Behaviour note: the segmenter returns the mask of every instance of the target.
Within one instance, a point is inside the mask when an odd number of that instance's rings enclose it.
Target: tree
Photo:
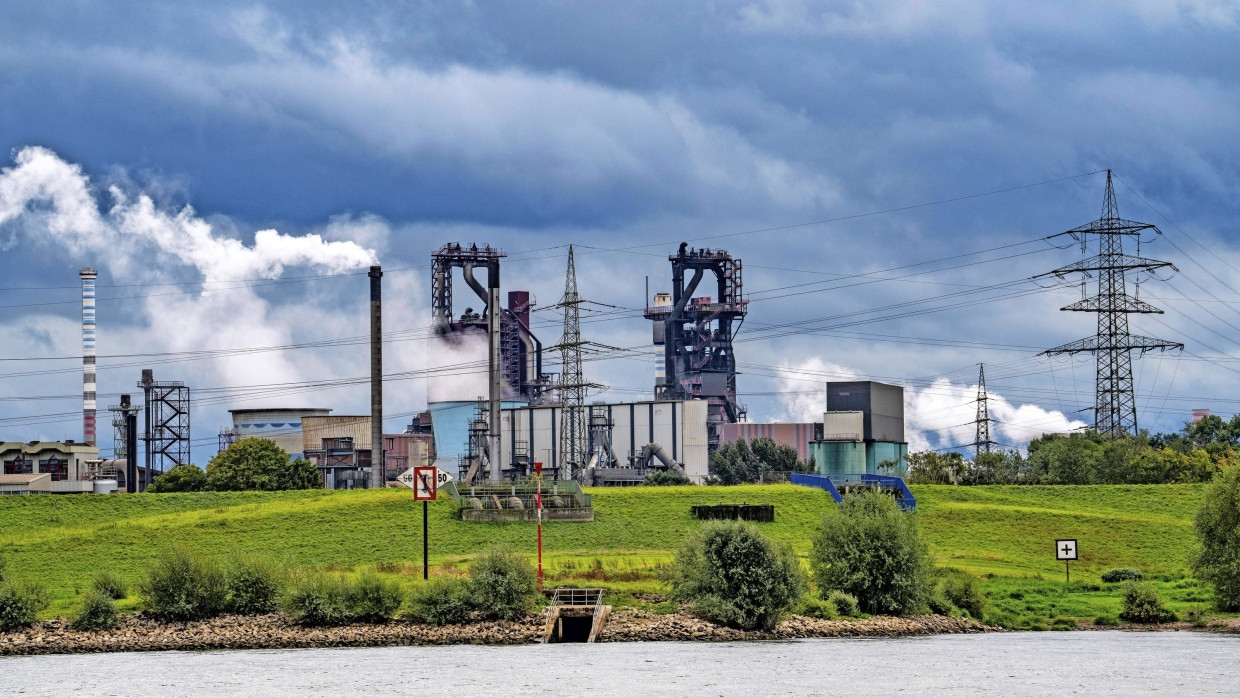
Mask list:
[[[708,620],[744,630],[773,630],[781,616],[800,600],[805,590],[805,579],[798,560],[790,548],[777,546],[751,522],[708,522],[688,539],[676,556],[669,573],[671,599],[690,604],[696,614]]]
[[[207,489],[218,491],[315,489],[322,486],[317,468],[303,459],[290,461],[287,453],[270,440],[254,437],[249,437],[235,442],[211,460],[206,471]]]
[[[1201,548],[1194,562],[1194,568],[1198,576],[1213,586],[1215,603],[1220,611],[1240,611],[1240,467],[1233,466],[1228,468],[1208,486],[1203,502],[1196,514],[1194,524]]]
[[[663,470],[655,470],[648,473],[644,478],[642,484],[648,486],[671,486],[690,485],[695,484],[687,477],[677,473],[669,469]]]
[[[145,490],[148,493],[193,492],[205,490],[207,483],[207,477],[202,469],[192,464],[183,464],[175,466],[166,472],[156,477]]]
[[[730,485],[760,482],[766,474],[776,472],[812,472],[813,464],[798,460],[795,448],[777,443],[769,437],[759,437],[747,442],[743,439],[723,445],[711,456],[709,466],[709,480],[710,484]]]
[[[873,491],[847,495],[838,510],[827,514],[813,542],[811,565],[820,594],[825,595],[833,590],[841,590],[856,597],[863,611],[878,614],[904,615],[921,611],[930,590],[932,565],[927,545],[920,536],[915,513],[902,511],[892,497]]]
[[[966,471],[966,466],[962,456],[958,452],[938,453],[931,451],[909,453],[908,459],[909,469],[909,482],[919,484],[952,484],[961,481]]]

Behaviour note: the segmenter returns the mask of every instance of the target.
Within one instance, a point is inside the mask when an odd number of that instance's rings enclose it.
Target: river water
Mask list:
[[[420,695],[492,696],[555,695],[646,696],[976,695],[1159,694],[1182,696],[1240,694],[1240,637],[1190,632],[1102,632],[1010,633],[874,639],[820,639],[784,642],[714,643],[626,643],[499,647],[465,646],[135,653],[0,658],[0,694],[9,695],[235,696],[240,695]]]

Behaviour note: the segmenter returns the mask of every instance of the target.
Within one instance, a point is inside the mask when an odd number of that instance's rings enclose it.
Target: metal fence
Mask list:
[[[492,510],[508,509],[513,510],[537,508],[537,488],[527,484],[483,484],[460,486],[455,482],[446,484],[442,489],[452,497],[459,509]],[[592,507],[591,496],[584,493],[576,481],[552,481],[544,483],[541,496],[543,509],[578,509]]]

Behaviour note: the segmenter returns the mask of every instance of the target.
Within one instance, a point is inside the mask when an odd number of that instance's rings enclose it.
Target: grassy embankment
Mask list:
[[[14,576],[43,581],[53,596],[47,615],[72,614],[94,571],[109,568],[135,584],[160,550],[175,541],[223,561],[242,553],[259,553],[294,563],[346,570],[376,568],[413,586],[421,579],[421,511],[404,489],[372,492],[211,493],[178,495],[26,497],[0,498],[0,548]],[[973,487],[923,486],[913,489],[919,500],[921,524],[938,563],[983,575],[996,617],[1011,627],[1046,627],[1056,618],[1091,619],[1119,612],[1119,585],[1100,584],[1099,574],[1112,567],[1136,567],[1155,579],[1173,609],[1210,598],[1188,575],[1187,564],[1195,544],[1190,522],[1202,495],[1202,486]],[[594,585],[609,588],[614,603],[642,603],[663,590],[656,571],[697,523],[690,517],[689,506],[702,503],[775,503],[778,521],[761,525],[773,538],[790,543],[803,556],[809,552],[811,532],[831,502],[821,491],[785,485],[720,488],[688,487],[593,490],[597,521],[589,524],[549,523],[543,529],[548,584]],[[442,573],[465,567],[473,553],[498,543],[534,551],[533,523],[473,524],[455,520],[451,502],[443,498],[431,506],[430,541],[433,572]],[[1083,559],[1073,565],[1071,586],[1063,585],[1063,565],[1055,561],[1051,548],[1056,537],[1078,538]],[[131,596],[120,607],[134,609],[138,601]]]

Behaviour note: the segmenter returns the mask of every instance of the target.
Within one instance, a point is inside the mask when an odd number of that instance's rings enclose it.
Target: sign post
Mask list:
[[[424,580],[429,579],[428,542],[428,504],[436,498],[441,475],[446,477],[445,482],[452,478],[434,466],[417,466],[400,475],[397,479],[414,490],[415,500],[423,502],[423,566]]]
[[[537,586],[540,591],[544,586],[544,579],[542,561],[542,507],[541,496],[542,474],[542,462],[535,462],[536,494],[537,526]]]
[[[1070,561],[1078,559],[1078,548],[1076,539],[1062,539],[1056,541],[1055,546],[1056,558],[1065,562],[1065,582],[1070,584]]]

